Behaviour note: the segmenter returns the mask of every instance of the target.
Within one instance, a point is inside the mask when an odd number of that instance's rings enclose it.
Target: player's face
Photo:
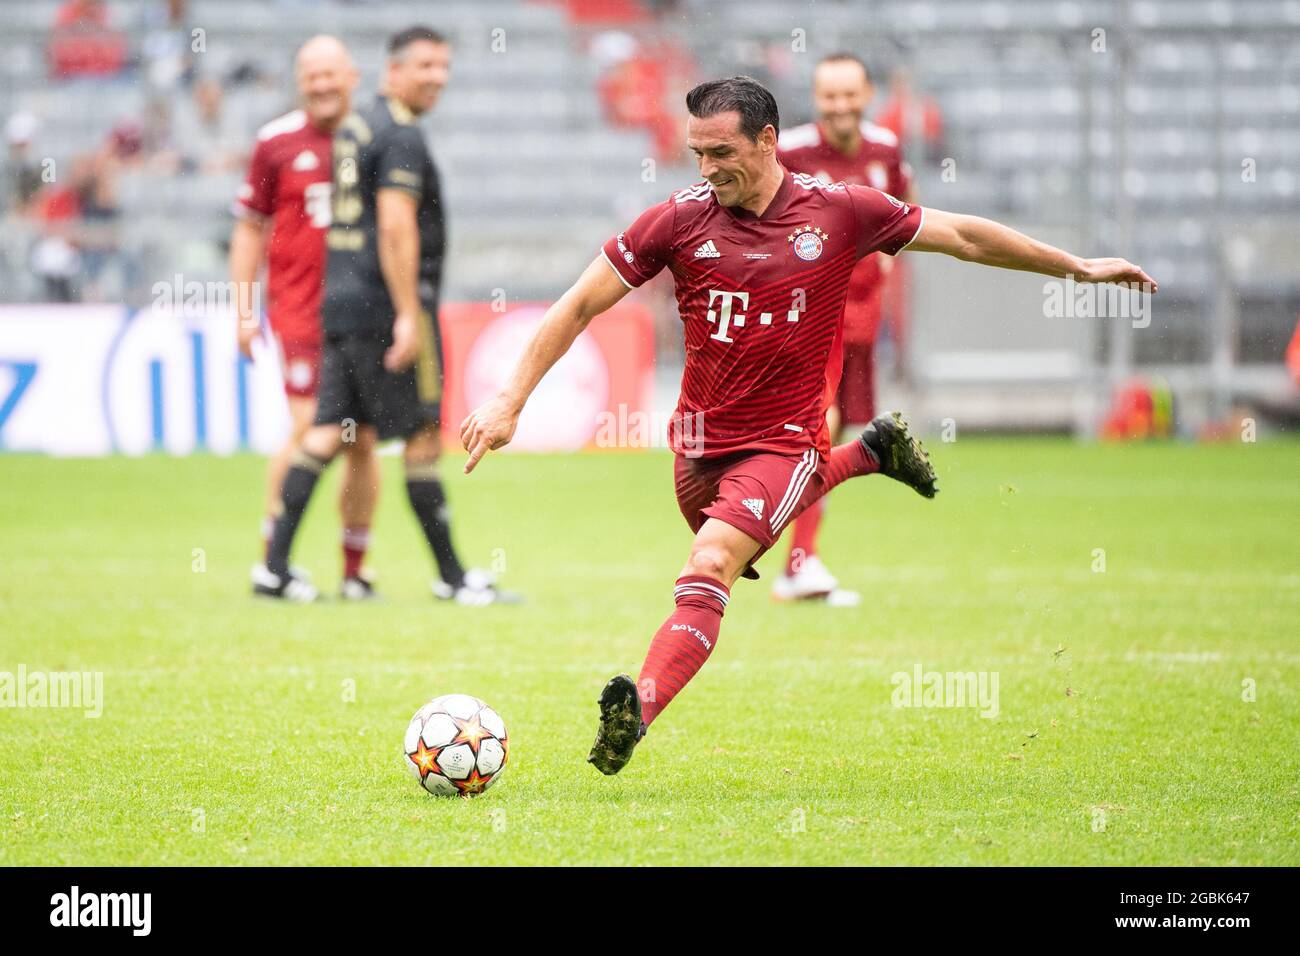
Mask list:
[[[731,110],[706,118],[688,117],[687,146],[695,154],[701,175],[712,184],[718,202],[724,206],[742,205],[758,192],[761,179],[775,152],[776,132],[769,125],[759,134],[757,142],[750,140],[740,129],[740,114]]]
[[[822,125],[834,138],[851,138],[857,131],[872,95],[872,88],[860,64],[850,61],[832,61],[820,64],[815,71],[813,93],[815,107]]]
[[[304,56],[300,58],[297,75],[298,89],[306,112],[313,125],[326,129],[333,129],[349,111],[351,98],[358,79],[357,71],[345,54],[337,51]]]
[[[451,62],[451,50],[450,45],[421,40],[410,44],[402,53],[398,59],[390,61],[388,87],[391,92],[416,114],[427,112],[435,106],[449,78]]]

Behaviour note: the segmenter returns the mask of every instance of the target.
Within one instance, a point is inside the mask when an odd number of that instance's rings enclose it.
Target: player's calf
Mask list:
[[[301,449],[294,457],[284,479],[281,495],[281,510],[275,522],[266,557],[266,566],[272,574],[280,578],[289,577],[289,559],[293,541],[303,515],[321,474],[332,456],[322,458]]]

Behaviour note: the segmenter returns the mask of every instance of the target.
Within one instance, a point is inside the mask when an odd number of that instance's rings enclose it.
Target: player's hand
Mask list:
[[[1159,288],[1157,282],[1139,267],[1121,258],[1098,258],[1083,260],[1083,268],[1079,277],[1081,281],[1100,283],[1108,282],[1126,286],[1143,291],[1156,292]]]
[[[258,337],[260,330],[259,325],[249,317],[241,317],[238,322],[237,335],[238,348],[242,355],[251,360],[254,358],[252,345],[254,340]]]
[[[420,344],[419,340],[418,317],[414,314],[399,314],[395,319],[393,327],[393,344],[386,351],[384,357],[384,367],[391,372],[400,372],[410,367],[417,358]]]
[[[464,474],[470,474],[488,450],[497,450],[510,442],[516,429],[521,408],[501,395],[484,403],[468,415],[461,424],[460,433],[463,446],[470,454],[464,467]]]

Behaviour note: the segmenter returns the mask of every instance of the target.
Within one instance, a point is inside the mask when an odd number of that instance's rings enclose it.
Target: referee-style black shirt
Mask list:
[[[413,113],[397,100],[379,96],[368,106],[351,112],[340,125],[333,139],[332,224],[327,233],[327,270],[321,324],[326,335],[368,333],[389,341],[395,312],[379,264],[376,214],[378,189],[402,189],[418,199],[417,219],[420,239],[419,276],[420,297],[425,308],[436,314],[445,242],[445,228],[438,173]]]

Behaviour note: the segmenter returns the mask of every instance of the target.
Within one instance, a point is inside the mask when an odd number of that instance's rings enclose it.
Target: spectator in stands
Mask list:
[[[73,169],[73,182],[78,195],[81,217],[78,232],[78,244],[82,254],[83,283],[82,296],[87,301],[101,301],[100,284],[105,269],[110,263],[118,260],[119,247],[118,224],[120,209],[118,198],[118,181],[122,167],[131,163],[144,151],[138,127],[133,124],[122,124],[115,130],[103,147],[92,156],[84,157]]]
[[[32,113],[20,112],[11,116],[6,125],[7,159],[5,164],[4,205],[6,209],[21,215],[26,213],[43,184],[42,169],[30,153],[34,137],[39,128],[39,121]]]
[[[232,121],[228,112],[224,107],[224,92],[221,83],[213,77],[202,77],[195,83],[190,102],[178,106],[172,125],[172,142],[184,159],[184,167],[202,173],[224,173],[240,169],[245,165],[247,157],[246,134],[240,125]]]
[[[664,163],[678,160],[684,146],[684,129],[676,113],[681,97],[693,81],[695,70],[694,63],[686,52],[670,40],[638,40],[620,31],[609,31],[596,37],[591,46],[592,56],[606,68],[598,83],[598,89],[608,121],[617,126],[642,128],[648,131],[654,140],[657,158]]]
[[[46,301],[64,303],[78,301],[79,293],[76,281],[81,269],[81,256],[75,242],[76,224],[80,217],[80,201],[78,192],[72,185],[56,182],[44,187],[37,196],[34,207],[40,226],[40,235],[32,247],[30,266],[33,274],[41,281]]]
[[[165,92],[176,89],[192,72],[192,37],[189,24],[187,0],[151,0],[142,11],[140,19],[141,42],[140,46],[142,73],[148,84],[154,91]]]
[[[125,39],[110,26],[107,6],[100,0],[68,0],[58,10],[47,52],[53,77],[68,78],[83,76],[113,76],[121,72],[126,64],[127,51]]]
[[[944,155],[944,121],[937,101],[930,95],[917,93],[912,89],[909,72],[901,66],[892,72],[888,99],[875,121],[894,132],[901,146],[915,162],[919,160],[928,164],[938,163]]]

